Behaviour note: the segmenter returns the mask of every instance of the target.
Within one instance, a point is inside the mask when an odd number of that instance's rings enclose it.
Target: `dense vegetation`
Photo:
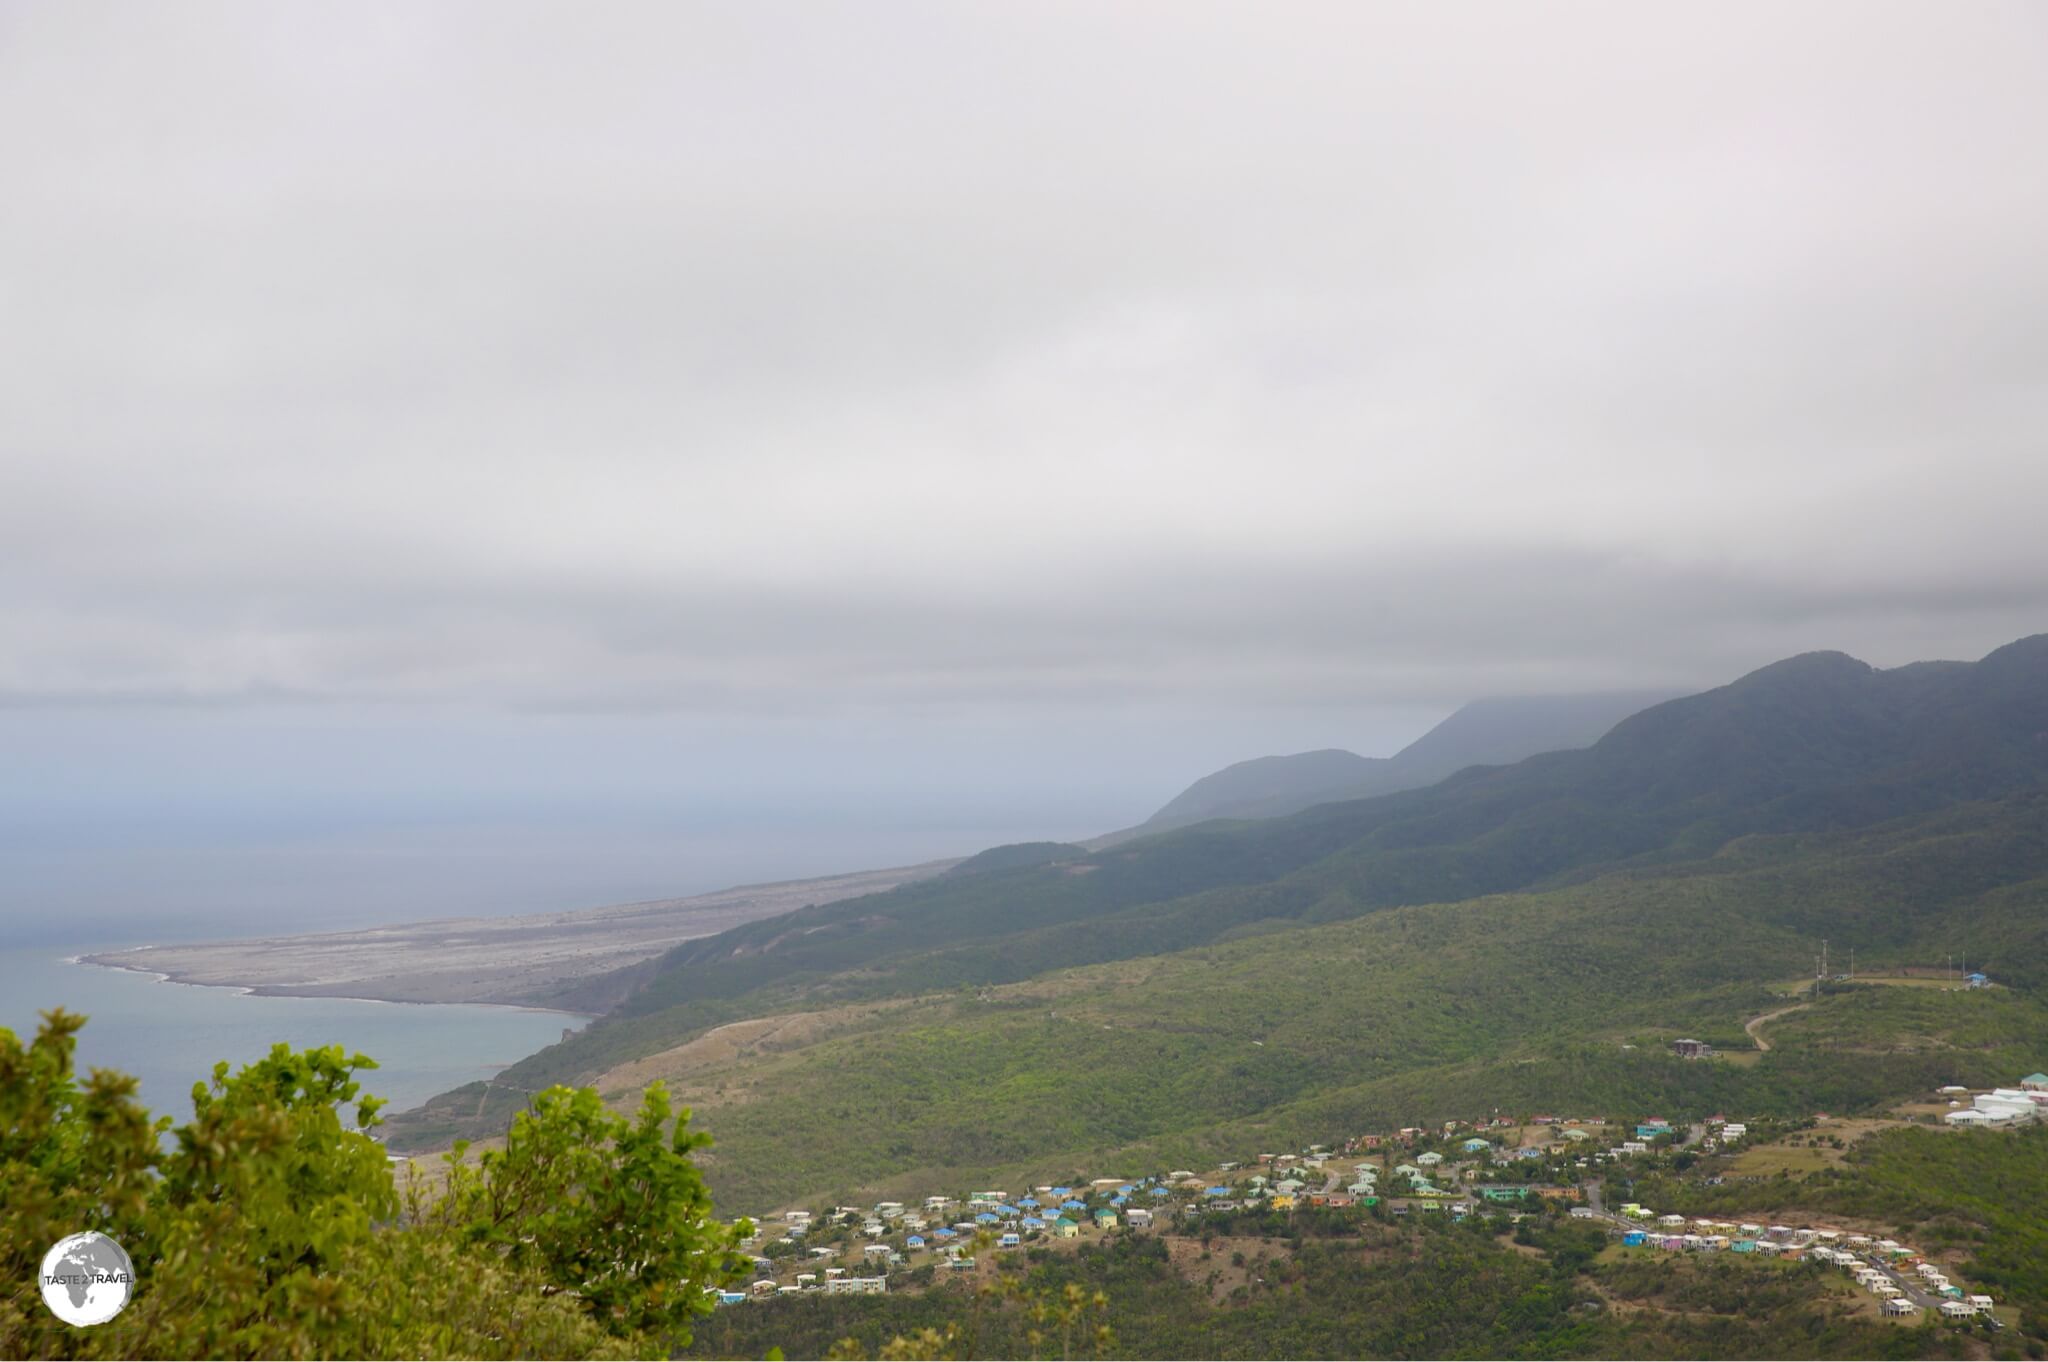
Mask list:
[[[2048,1190],[2048,1127],[2036,1126],[2015,1131],[1960,1132],[1912,1128],[1888,1130],[1850,1147],[1845,1165],[1795,1176],[1707,1181],[1721,1174],[1714,1162],[1697,1166],[1684,1177],[1645,1181],[1636,1190],[1645,1203],[1692,1214],[1728,1209],[1762,1214],[1793,1208],[1911,1228],[1913,1242],[1924,1249],[1961,1249],[1970,1255],[1966,1267],[1970,1279],[2021,1307],[2023,1331],[2048,1347],[2048,1220],[2041,1207]]]
[[[1003,1280],[991,1289],[956,1285],[879,1297],[808,1297],[723,1310],[700,1328],[692,1357],[752,1357],[777,1343],[791,1355],[883,1356],[892,1339],[928,1340],[928,1355],[1033,1357],[1086,1356],[1259,1358],[1274,1357],[1915,1357],[1967,1355],[1961,1338],[1945,1330],[1901,1328],[1854,1315],[1811,1269],[1751,1261],[1663,1260],[1651,1272],[1601,1258],[1605,1235],[1560,1221],[1535,1221],[1512,1233],[1504,1221],[1424,1222],[1398,1228],[1359,1217],[1342,1234],[1303,1238],[1238,1235],[1205,1240],[1125,1235],[1071,1254],[1044,1252],[1005,1260]],[[1080,1328],[1062,1331],[1044,1307],[1080,1298]]]
[[[721,1134],[705,1168],[724,1203],[759,1212],[797,1195],[926,1190],[1005,1172],[1042,1173],[1047,1167],[1164,1167],[1367,1130],[1504,1111],[1799,1114],[1855,1111],[1949,1082],[2000,1083],[2039,1066],[2048,1049],[2048,1012],[2018,988],[1972,993],[1846,985],[1771,1027],[1776,1048],[1746,1064],[1676,1060],[1667,1042],[1686,1034],[1745,1049],[1744,1020],[1789,1004],[1772,987],[1799,973],[1819,935],[1860,941],[1864,957],[1938,958],[1943,934],[1964,923],[1981,943],[2003,929],[2016,942],[2043,931],[2043,915],[2019,911],[2018,884],[2039,904],[2048,858],[2041,799],[1964,807],[1859,833],[1748,839],[1706,862],[1610,876],[1552,892],[1391,911],[1325,926],[1279,930],[1148,959],[1050,973],[1007,989],[935,991],[886,1009],[850,1010],[800,1043],[697,1064],[669,1076]]]
[[[0,1030],[0,1357],[205,1357],[390,1356],[519,1357],[646,1356],[687,1344],[708,1284],[728,1282],[743,1266],[733,1229],[716,1222],[690,1153],[705,1143],[652,1087],[633,1121],[608,1112],[591,1091],[545,1091],[507,1130],[505,1144],[471,1165],[458,1153],[439,1188],[396,1184],[383,1148],[362,1132],[377,1121],[376,1098],[360,1098],[356,1074],[374,1063],[334,1047],[297,1052],[280,1045],[264,1060],[195,1087],[193,1119],[174,1128],[136,1103],[134,1079],[98,1069],[81,1085],[71,1067],[81,1017],[52,1011],[32,1043]],[[49,1245],[87,1229],[110,1235],[132,1258],[137,1278],[129,1306],[111,1321],[88,1329],[64,1325],[39,1300],[40,1259]],[[356,1129],[344,1125],[343,1110],[354,1103]]]
[[[589,1079],[622,1060],[653,1053],[727,1020],[834,1003],[1017,982],[1055,969],[1155,956],[1282,930],[1507,892],[1542,892],[1624,873],[1724,873],[1719,853],[1763,836],[1781,865],[1752,867],[1749,900],[1786,933],[1867,932],[1875,947],[1918,945],[1955,900],[2015,886],[2013,910],[1986,925],[2039,943],[2038,880],[2048,869],[2042,792],[2048,767],[2048,635],[2011,644],[1976,664],[1940,664],[1879,672],[1838,654],[1814,654],[1773,665],[1722,689],[1657,706],[1624,721],[1591,749],[1542,755],[1507,768],[1470,770],[1429,789],[1336,804],[1258,823],[1202,825],[1075,858],[939,878],[758,923],[678,947],[614,1015],[523,1063],[506,1080],[524,1087]],[[1830,884],[1828,839],[1889,826],[1906,829],[1913,844],[1893,866],[1867,866],[1854,900]],[[1938,829],[1959,812],[1967,825],[1956,833],[1987,854],[1977,865],[1941,850]],[[2004,969],[2038,953],[1997,954],[2009,937],[1992,933],[1976,956]],[[1786,937],[1776,943],[1795,975],[1806,958]],[[1982,809],[2002,809],[1993,836]]]

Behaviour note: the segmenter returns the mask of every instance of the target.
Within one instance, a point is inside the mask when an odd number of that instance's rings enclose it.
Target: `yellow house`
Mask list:
[[[1270,1205],[1277,1210],[1290,1210],[1295,1207],[1296,1199],[1294,1194],[1274,1194],[1270,1201]]]

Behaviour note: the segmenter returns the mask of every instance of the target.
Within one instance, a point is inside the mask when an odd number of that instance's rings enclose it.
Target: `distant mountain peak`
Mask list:
[[[1869,677],[1877,672],[1871,665],[1840,651],[1825,650],[1798,654],[1759,668],[1730,683],[1730,688],[1761,684],[1785,682],[1804,684],[1834,679],[1855,680]]]
[[[1391,793],[1431,785],[1469,767],[1507,765],[1539,753],[1590,746],[1624,717],[1673,697],[1670,692],[1619,691],[1542,696],[1492,696],[1469,702],[1391,758],[1365,757],[1336,747],[1240,761],[1196,781],[1136,829],[1098,841],[1093,846],[1209,820],[1278,817],[1318,804]]]

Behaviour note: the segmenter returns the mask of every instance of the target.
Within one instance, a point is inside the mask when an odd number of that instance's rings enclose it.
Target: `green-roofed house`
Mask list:
[[[1053,1224],[1054,1231],[1058,1238],[1076,1238],[1079,1233],[1079,1224],[1066,1216],[1062,1216]]]
[[[2048,1092],[2048,1073],[2036,1072],[2021,1080],[2020,1086],[2023,1090],[2031,1092]]]
[[[1119,1220],[1116,1212],[1107,1208],[1096,1211],[1094,1218],[1099,1229],[1110,1230],[1117,1228]]]

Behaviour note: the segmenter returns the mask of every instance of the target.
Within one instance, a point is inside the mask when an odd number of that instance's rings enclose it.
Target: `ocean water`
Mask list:
[[[560,1038],[564,1028],[579,1027],[585,1019],[560,1013],[497,1006],[404,1004],[357,1000],[260,997],[230,989],[168,983],[144,974],[70,962],[81,951],[108,949],[109,941],[0,945],[0,1024],[25,1038],[35,1031],[39,1010],[57,1006],[89,1016],[75,1056],[80,1073],[97,1065],[137,1076],[142,1100],[152,1111],[182,1120],[191,1114],[191,1090],[221,1059],[237,1065],[260,1058],[278,1040],[300,1047],[338,1044],[376,1059],[379,1068],[361,1076],[365,1089],[389,1100],[391,1111],[413,1106],[442,1091],[483,1078]]]
[[[221,1059],[238,1065],[260,1057],[278,1040],[298,1046],[338,1043],[378,1061],[365,1085],[400,1110],[504,1068],[555,1041],[586,1018],[517,1008],[249,996],[236,990],[167,983],[140,973],[66,962],[75,956],[140,945],[347,930],[393,922],[550,911],[703,892],[738,884],[911,863],[1051,835],[1043,825],[843,816],[836,809],[772,822],[738,813],[675,824],[656,819],[470,821],[385,827],[335,828],[278,815],[284,827],[194,824],[175,810],[127,820],[62,819],[37,805],[15,818],[0,799],[0,1025],[26,1036],[43,1008],[59,1006],[88,1015],[77,1062],[135,1074],[150,1109],[182,1119],[190,1113],[190,1090]]]

